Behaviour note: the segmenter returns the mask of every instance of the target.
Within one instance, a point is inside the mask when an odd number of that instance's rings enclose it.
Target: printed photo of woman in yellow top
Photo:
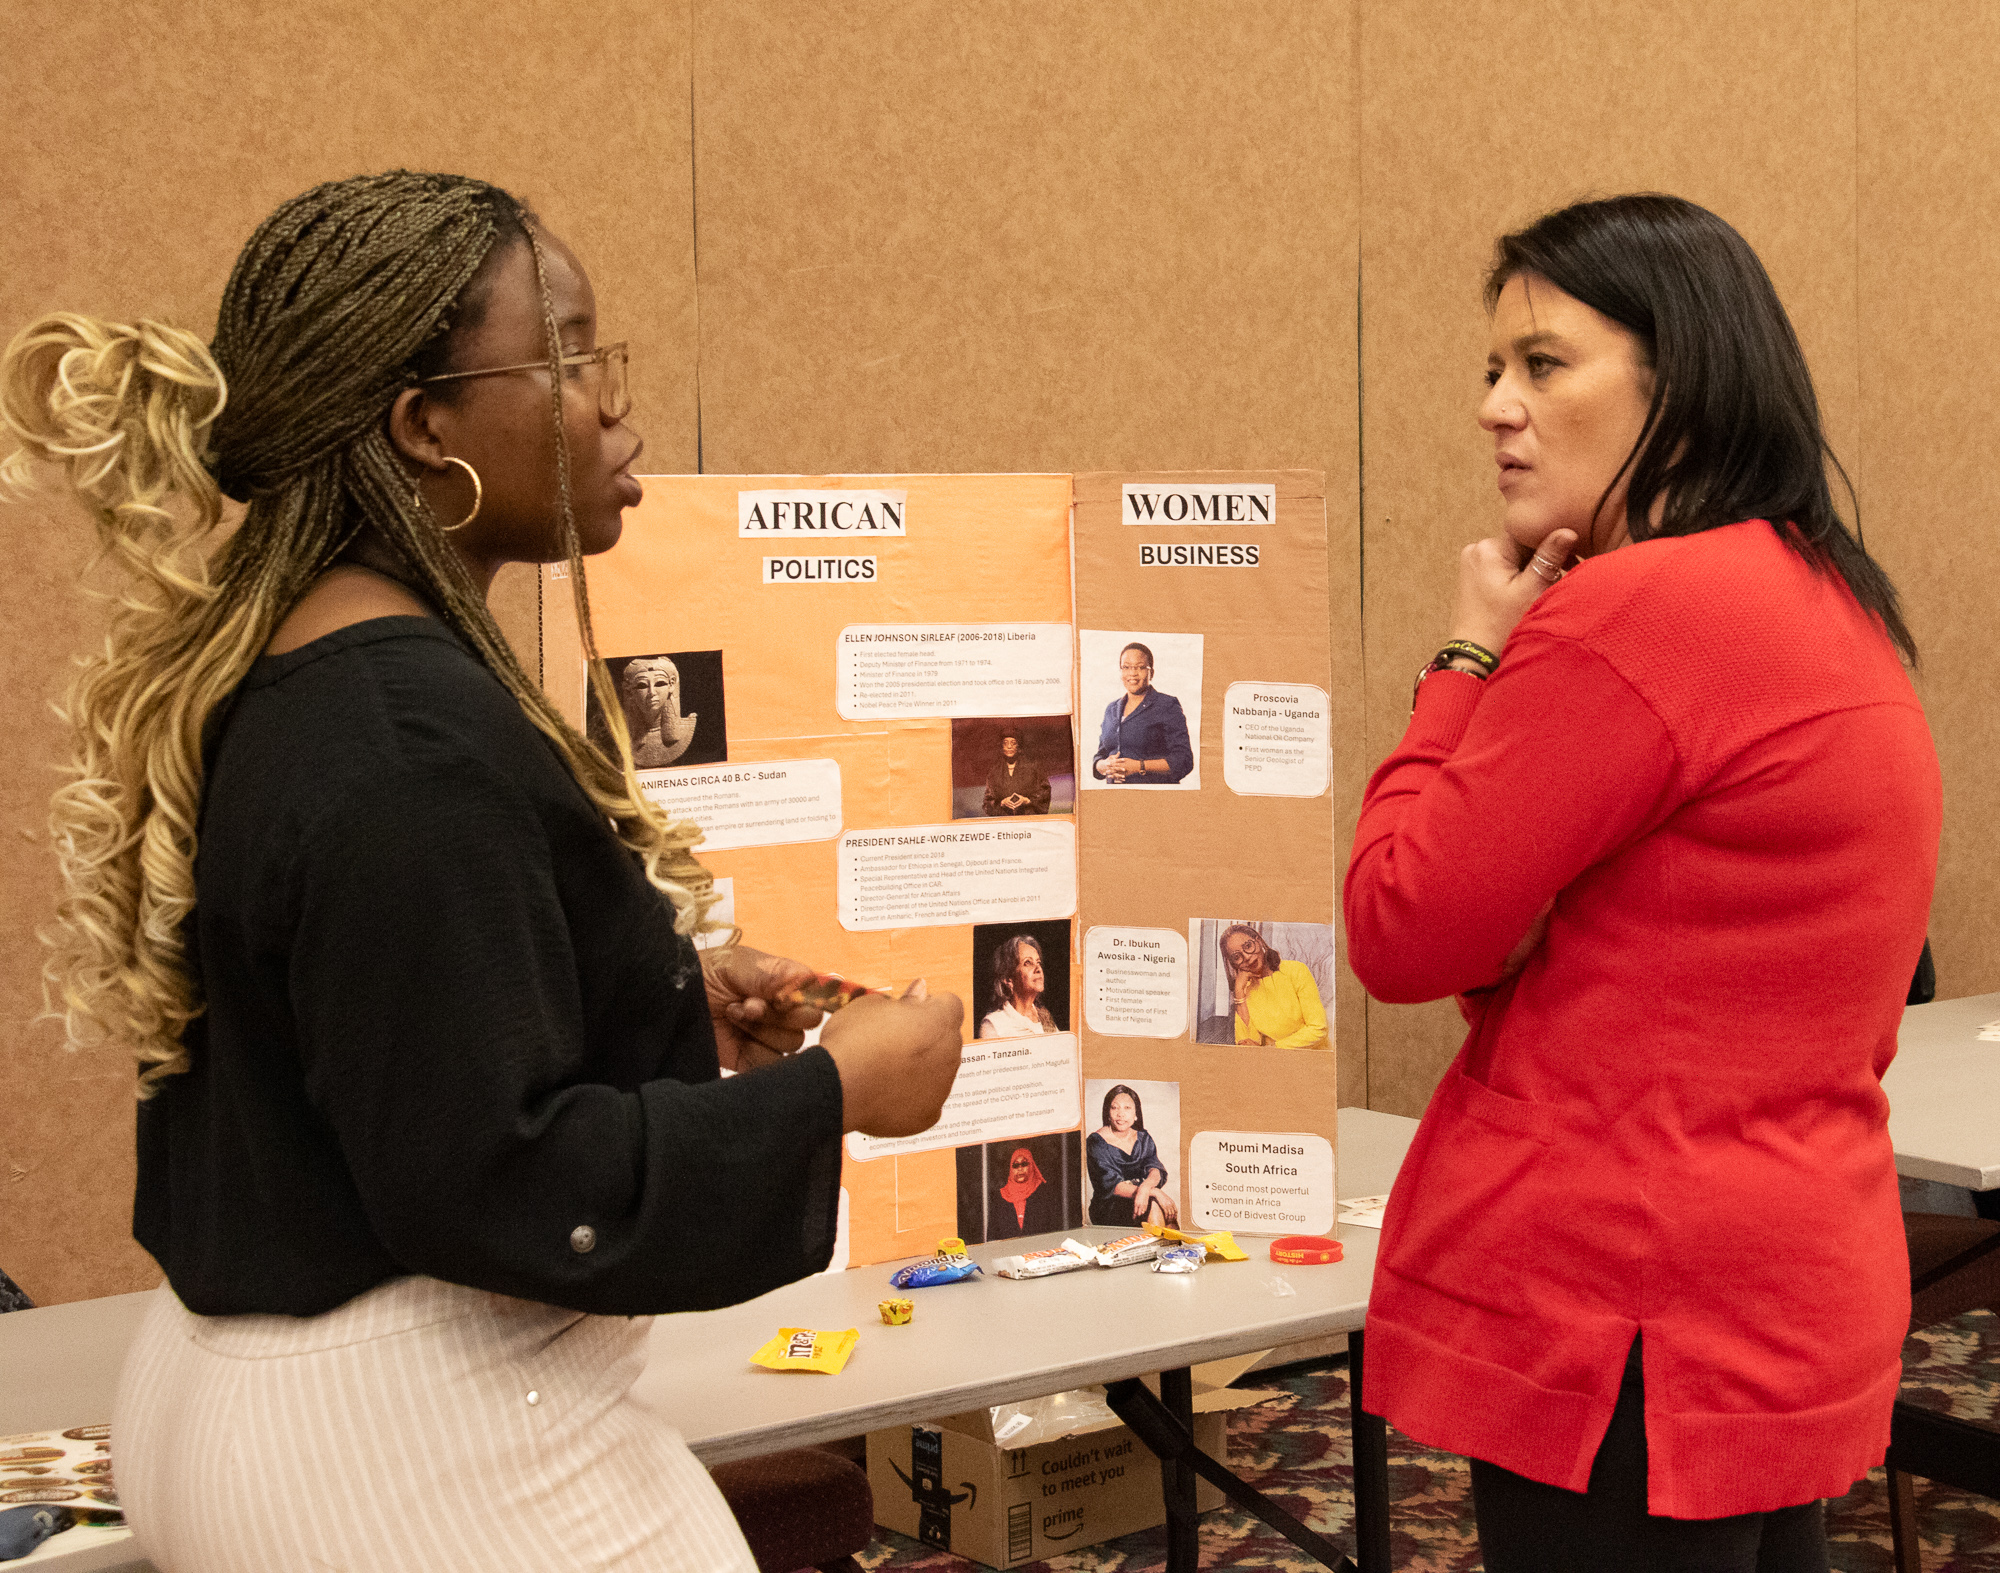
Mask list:
[[[1197,981],[1197,1041],[1321,1051],[1332,1047],[1324,988],[1331,985],[1332,931],[1324,925],[1235,922],[1197,920],[1196,953],[1200,958]]]

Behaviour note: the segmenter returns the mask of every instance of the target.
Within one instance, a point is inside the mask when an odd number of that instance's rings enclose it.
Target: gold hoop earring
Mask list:
[[[445,456],[445,463],[460,466],[471,479],[474,489],[474,497],[472,508],[464,518],[454,525],[441,527],[443,533],[453,533],[471,524],[479,515],[483,501],[483,484],[475,468],[468,462],[455,456]]]

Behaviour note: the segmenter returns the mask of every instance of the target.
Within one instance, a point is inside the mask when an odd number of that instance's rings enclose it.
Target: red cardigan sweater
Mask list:
[[[1450,672],[1426,681],[1404,740],[1369,782],[1344,894],[1352,966],[1376,998],[1407,1003],[1460,993],[1472,1030],[1430,1102],[1389,1204],[1370,1306],[1365,1375],[1369,1406],[1413,1437],[1569,1490],[1585,1490],[1634,1334],[1643,1330],[1651,1512],[1689,1519],[1761,1511],[1840,1493],[1883,1456],[1909,1303],[1907,1263],[1881,1084],[1926,926],[1940,827],[1940,780],[1925,719],[1890,643],[1835,577],[1816,574],[1761,520],[1633,545],[1582,564],[1530,609],[1489,682]],[[1499,982],[1502,960],[1552,900],[1546,935],[1516,978]]]

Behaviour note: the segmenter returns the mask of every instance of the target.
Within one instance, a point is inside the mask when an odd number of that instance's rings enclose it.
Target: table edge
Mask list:
[[[1364,1328],[1366,1302],[1357,1303],[1260,1323],[1253,1329],[1219,1333],[1199,1340],[1134,1349],[1114,1360],[1084,1361],[1014,1377],[970,1381],[924,1393],[918,1399],[900,1398],[823,1411],[791,1423],[750,1427],[687,1440],[691,1451],[706,1466],[858,1435],[877,1429],[934,1419],[1011,1400],[1103,1383]],[[807,1374],[786,1379],[818,1380]]]

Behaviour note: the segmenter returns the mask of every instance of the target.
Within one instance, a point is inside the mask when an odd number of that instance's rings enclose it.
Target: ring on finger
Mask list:
[[[1547,584],[1552,584],[1560,580],[1566,572],[1560,565],[1536,553],[1531,560],[1530,566]]]

